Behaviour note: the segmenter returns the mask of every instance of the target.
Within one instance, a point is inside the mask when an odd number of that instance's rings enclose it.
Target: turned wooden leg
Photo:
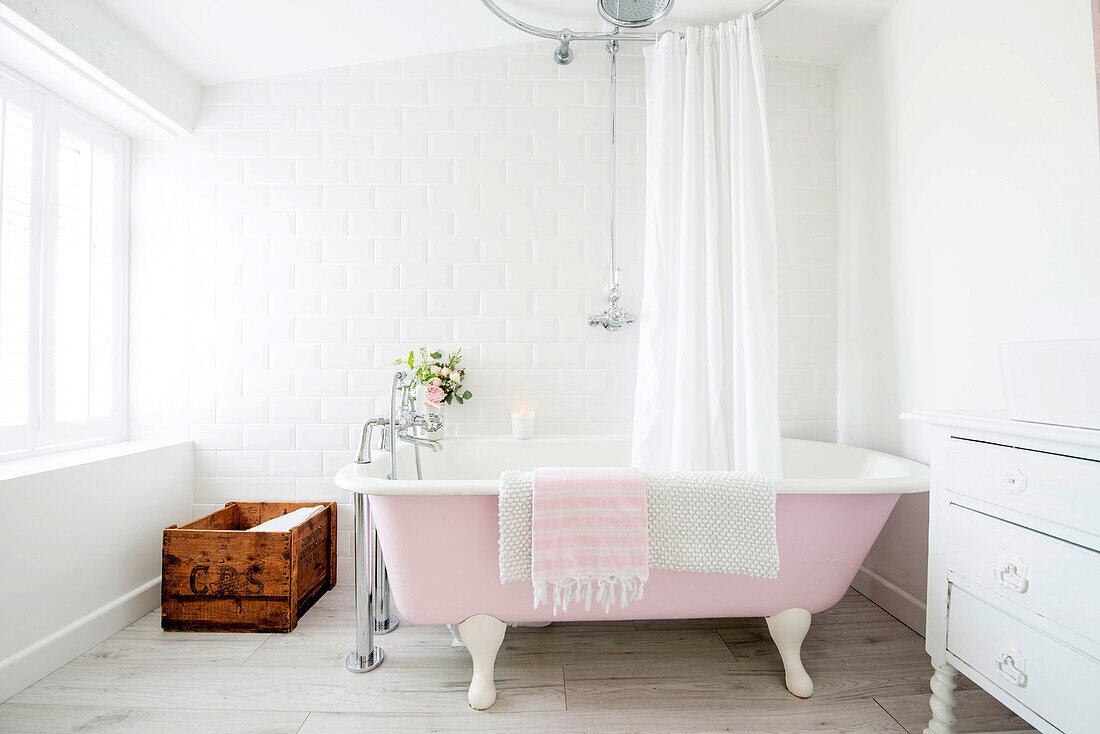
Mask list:
[[[955,694],[957,671],[953,666],[946,662],[936,668],[930,682],[932,693],[930,700],[930,706],[933,716],[922,734],[955,734],[956,718],[954,712],[956,700]]]
[[[492,706],[496,699],[496,691],[494,679],[495,658],[504,637],[507,624],[489,615],[475,615],[458,624],[459,636],[471,654],[473,665],[473,675],[468,695],[468,703],[473,709],[483,710]]]
[[[790,693],[797,697],[805,699],[812,696],[814,688],[812,680],[803,666],[801,659],[801,646],[809,629],[811,618],[810,612],[801,608],[792,608],[766,619],[769,631],[779,651],[785,670],[785,683]]]

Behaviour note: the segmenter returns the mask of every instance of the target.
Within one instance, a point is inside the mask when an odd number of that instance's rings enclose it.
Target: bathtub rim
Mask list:
[[[498,479],[389,480],[374,475],[381,461],[374,464],[348,463],[335,474],[334,481],[339,488],[351,492],[379,496],[495,496],[499,494]],[[928,467],[918,462],[891,454],[858,447],[843,446],[852,449],[896,461],[909,470],[907,475],[882,478],[782,478],[775,480],[776,493],[787,495],[824,494],[908,494],[928,491],[930,478]],[[573,441],[596,438],[601,439],[621,439],[625,437],[602,435],[539,436],[542,440],[561,441]],[[801,439],[785,438],[783,442],[814,443],[837,446],[842,444]],[[464,437],[460,440],[501,440],[506,436],[485,436],[481,437]],[[403,450],[411,450],[411,446],[403,446]]]

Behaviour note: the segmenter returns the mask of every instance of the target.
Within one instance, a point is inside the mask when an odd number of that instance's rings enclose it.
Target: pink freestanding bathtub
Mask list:
[[[780,558],[779,577],[769,580],[715,573],[707,574],[652,569],[643,598],[624,609],[614,605],[608,614],[595,605],[587,612],[579,605],[553,618],[548,607],[534,608],[531,582],[500,583],[498,561],[497,480],[502,470],[554,466],[617,466],[629,464],[629,438],[578,436],[574,437],[541,437],[526,441],[503,438],[447,438],[442,453],[421,452],[423,480],[417,481],[413,447],[403,444],[398,453],[398,481],[388,481],[389,456],[380,456],[371,464],[350,464],[336,475],[339,487],[369,496],[370,510],[381,544],[394,600],[402,618],[414,623],[436,624],[459,623],[459,633],[474,658],[475,670],[469,703],[476,708],[487,708],[495,699],[491,668],[507,622],[734,617],[765,617],[783,658],[789,690],[800,698],[812,695],[812,683],[802,667],[799,652],[811,615],[829,608],[842,597],[901,494],[928,490],[928,474],[925,466],[902,458],[853,447],[791,439],[783,439],[784,478],[777,479],[777,536]]]

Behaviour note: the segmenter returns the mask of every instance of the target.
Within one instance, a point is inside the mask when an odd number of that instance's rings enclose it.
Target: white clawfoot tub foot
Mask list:
[[[801,659],[801,645],[809,630],[811,615],[809,611],[801,608],[792,608],[766,619],[769,631],[779,651],[785,670],[785,684],[790,693],[799,698],[808,698],[812,696],[814,688],[812,680],[803,666]]]
[[[956,717],[954,713],[957,669],[945,662],[941,666],[937,666],[930,682],[932,693],[930,700],[930,706],[933,716],[922,734],[955,734]]]
[[[504,637],[507,624],[491,616],[480,614],[471,617],[458,624],[459,636],[471,654],[473,665],[473,675],[468,695],[468,702],[471,707],[478,710],[487,709],[493,705],[496,699],[496,691],[494,679],[495,658]]]

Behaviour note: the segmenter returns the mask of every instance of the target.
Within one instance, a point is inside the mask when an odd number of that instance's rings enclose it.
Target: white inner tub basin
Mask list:
[[[630,457],[630,438],[626,436],[543,436],[528,440],[517,440],[509,437],[445,438],[441,453],[420,450],[424,479],[418,482],[412,445],[401,443],[398,449],[398,481],[388,481],[390,453],[374,450],[372,464],[347,464],[334,478],[341,488],[373,495],[410,496],[441,495],[497,495],[499,474],[506,470],[530,470],[538,466],[628,466]],[[777,494],[841,493],[848,494],[902,493],[928,490],[928,469],[924,465],[896,456],[861,448],[822,442],[785,438],[782,443],[784,477],[775,480]]]

